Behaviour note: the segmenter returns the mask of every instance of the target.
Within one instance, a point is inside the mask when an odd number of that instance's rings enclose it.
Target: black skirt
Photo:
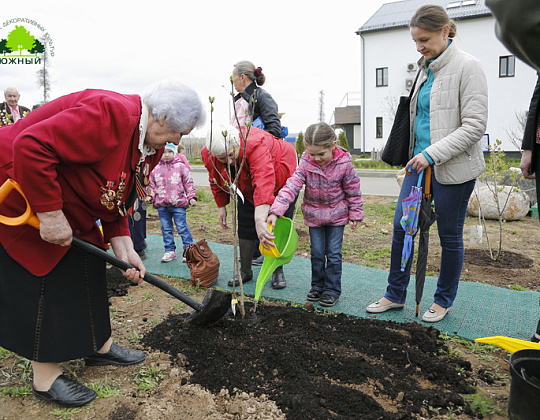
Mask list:
[[[111,335],[111,331],[106,282],[106,263],[97,257],[76,248],[72,247],[61,261],[48,275],[41,277],[34,276],[8,255],[0,244],[0,346],[30,360],[40,362],[62,362],[87,356],[100,349]]]

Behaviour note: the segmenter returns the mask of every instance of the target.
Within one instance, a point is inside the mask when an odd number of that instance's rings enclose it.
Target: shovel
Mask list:
[[[494,344],[508,351],[508,352],[513,353],[519,350],[528,349],[533,349],[540,350],[540,343],[534,343],[534,342],[517,339],[503,336],[493,336],[491,337],[487,337],[475,339],[475,342],[485,343],[490,344]]]
[[[213,289],[208,289],[202,303],[199,303],[162,280],[146,272],[144,280],[178,299],[195,310],[185,321],[198,326],[205,326],[213,324],[222,318],[228,311],[230,307],[231,294]],[[14,217],[7,217],[0,214],[0,223],[11,226],[16,226],[28,224],[39,230],[39,219],[32,211],[20,186],[13,179],[8,179],[0,188],[0,205],[10,192],[14,189],[20,193],[27,203],[26,211],[20,216]],[[90,253],[123,270],[136,267],[116,257],[104,250],[77,237],[73,237],[71,244]]]

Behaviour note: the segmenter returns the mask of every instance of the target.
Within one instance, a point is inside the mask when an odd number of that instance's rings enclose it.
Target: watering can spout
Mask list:
[[[274,271],[279,267],[288,263],[292,258],[297,247],[298,241],[298,235],[290,218],[282,217],[276,220],[274,229],[275,239],[275,247],[265,248],[260,246],[261,253],[264,257],[264,261],[258,276],[257,280],[255,296],[255,301],[258,302],[264,286]]]

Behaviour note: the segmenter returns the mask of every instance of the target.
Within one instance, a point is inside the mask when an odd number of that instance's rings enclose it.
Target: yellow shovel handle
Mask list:
[[[27,206],[26,211],[22,215],[15,217],[8,217],[0,214],[0,223],[10,226],[18,226],[28,224],[35,228],[39,229],[39,220],[35,214],[32,211],[27,199],[18,183],[12,179],[7,179],[4,183],[0,188],[0,205],[13,190],[15,190],[23,197],[26,202]]]

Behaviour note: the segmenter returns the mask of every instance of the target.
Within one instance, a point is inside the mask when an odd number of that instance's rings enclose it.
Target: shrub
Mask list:
[[[296,151],[298,156],[301,157],[302,154],[305,150],[305,145],[303,140],[304,138],[304,136],[302,132],[300,132],[296,141]]]
[[[343,131],[339,134],[338,141],[338,145],[345,149],[345,150],[350,151],[347,138],[345,132]]]

